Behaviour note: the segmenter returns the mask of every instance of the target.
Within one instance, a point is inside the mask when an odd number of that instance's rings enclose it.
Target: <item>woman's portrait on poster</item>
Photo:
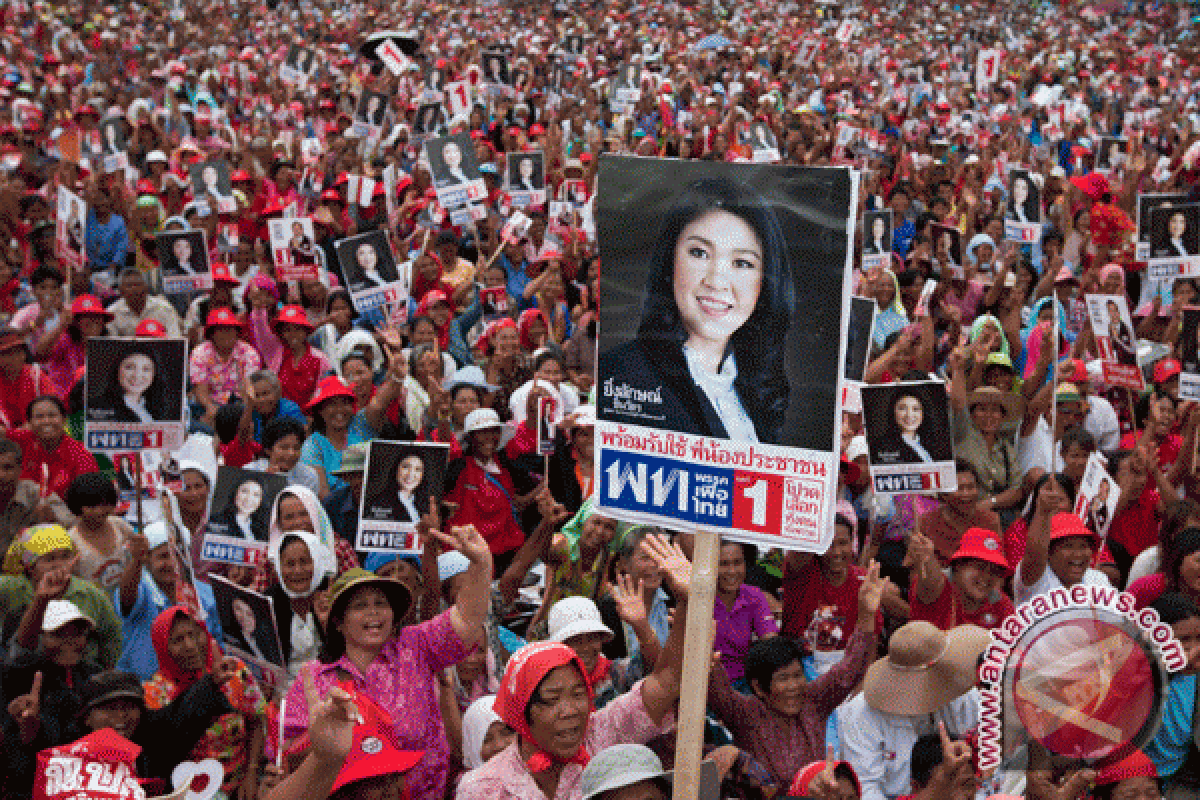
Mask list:
[[[716,438],[782,444],[790,390],[785,370],[786,350],[783,346],[795,306],[795,283],[784,236],[777,214],[753,188],[726,178],[709,178],[688,184],[671,205],[651,256],[635,339],[601,354],[599,372],[615,386],[651,392],[650,402],[641,404],[645,413],[608,413],[609,419]],[[600,386],[601,402],[612,407]]]

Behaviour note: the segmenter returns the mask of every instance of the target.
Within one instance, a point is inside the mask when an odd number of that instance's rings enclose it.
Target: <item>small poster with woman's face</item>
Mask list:
[[[1193,203],[1181,205],[1164,205],[1149,210],[1150,254],[1148,261],[1152,277],[1169,277],[1194,274],[1200,265],[1200,204]]]
[[[619,67],[616,75],[610,79],[609,92],[609,104],[614,113],[621,114],[627,114],[631,112],[636,104],[641,98],[641,66],[634,63],[628,63]]]
[[[891,209],[864,212],[862,219],[861,263],[863,270],[889,266],[892,252],[892,237],[893,213]]]
[[[1040,188],[1028,170],[1015,168],[1009,170],[1008,197],[1005,208],[1005,239],[1025,243],[1031,243],[1040,239],[1042,223]]]
[[[424,147],[439,205],[448,210],[487,198],[487,190],[476,161],[473,141],[467,132],[425,140]]]
[[[875,492],[882,494],[929,494],[954,491],[957,487],[952,431],[948,399],[944,382],[932,380],[860,387],[868,448],[868,460]]]
[[[770,126],[765,120],[759,119],[752,123],[741,132],[742,143],[751,149],[753,161],[761,163],[776,163],[780,161],[780,155],[777,138]]]
[[[56,223],[56,254],[63,265],[72,269],[80,269],[86,261],[86,245],[85,232],[87,216],[87,207],[82,197],[59,185],[57,196]]]
[[[320,256],[316,243],[312,219],[307,217],[292,217],[267,220],[272,254],[279,279],[285,281],[318,280]]]
[[[233,653],[245,661],[262,669],[277,670],[286,667],[282,652],[276,616],[272,598],[236,584],[218,575],[209,575],[223,636],[221,644],[224,651]]]
[[[545,164],[544,153],[539,150],[535,151],[509,152],[506,157],[506,181],[512,206],[516,208],[526,208],[530,206],[541,205],[546,202],[545,175]]]
[[[312,74],[316,65],[315,51],[293,44],[289,48],[283,64],[280,69],[280,77],[285,84],[293,84],[302,89],[306,86],[308,79]]]
[[[172,450],[182,446],[185,436],[185,419],[187,348],[184,339],[161,339],[92,337],[86,341],[85,404],[85,445],[89,450],[101,452],[127,452],[156,449]]]
[[[368,131],[373,135],[377,135],[382,130],[388,109],[388,96],[382,93],[364,90],[360,93],[354,118],[355,123]]]
[[[449,448],[446,444],[422,442],[401,442],[373,440],[369,445],[355,549],[361,552],[420,553],[422,548],[415,533],[420,518],[430,513],[431,503],[435,506],[441,502]]]
[[[127,138],[124,117],[108,117],[101,122],[99,127],[104,168],[106,172],[110,173],[125,169],[129,164],[127,153]]]
[[[395,257],[385,231],[375,230],[337,241],[334,247],[355,307],[361,313],[367,313],[382,306],[399,304],[406,301],[408,296],[407,286],[399,277]]]
[[[559,398],[547,395],[537,397],[537,453],[544,456],[552,455],[555,451],[558,422],[562,415]]]
[[[168,231],[156,235],[156,248],[161,272],[163,291],[167,294],[184,294],[199,290],[209,290],[213,286],[209,256],[204,229],[191,229],[182,231]]]
[[[254,564],[264,556],[269,538],[270,514],[277,496],[287,485],[288,481],[285,475],[225,466],[218,469],[210,505],[210,514],[206,527],[202,553],[203,560],[240,565]]]
[[[1097,348],[1100,353],[1105,381],[1110,385],[1140,390],[1144,387],[1144,377],[1138,363],[1138,342],[1125,297],[1121,295],[1088,294],[1084,297]]]
[[[218,213],[232,213],[237,210],[236,201],[232,193],[230,165],[224,161],[209,161],[192,165],[190,171],[193,193],[196,202],[206,203],[210,209]]]
[[[952,226],[937,224],[932,224],[931,229],[931,235],[933,239],[935,261],[955,278],[964,278],[963,268],[961,231]],[[982,276],[991,278],[989,274]]]
[[[1151,256],[1151,226],[1150,213],[1152,209],[1167,206],[1182,206],[1188,204],[1190,197],[1186,194],[1139,194],[1137,200],[1136,224],[1137,228],[1137,242],[1136,259],[1140,261],[1148,261]]]
[[[1096,156],[1095,171],[1107,173],[1123,169],[1127,160],[1129,143],[1127,139],[1122,137],[1101,137],[1099,151]]]
[[[1075,513],[1087,526],[1104,540],[1115,515],[1120,494],[1119,484],[1107,471],[1105,457],[1098,451],[1090,454],[1082,479],[1075,504]]]
[[[440,102],[421,104],[418,108],[414,119],[413,130],[414,135],[436,135],[443,122],[443,108]]]

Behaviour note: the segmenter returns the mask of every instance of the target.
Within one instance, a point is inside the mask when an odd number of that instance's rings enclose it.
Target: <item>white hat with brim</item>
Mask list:
[[[608,792],[635,785],[644,781],[653,781],[669,785],[673,779],[672,772],[664,770],[658,756],[643,744],[617,744],[603,750],[591,759],[583,771],[580,779],[581,783],[582,800],[594,800]]]
[[[887,658],[877,661],[868,669],[863,685],[866,701],[873,710],[903,716],[931,714],[965,693],[975,686],[979,658],[990,642],[990,632],[974,625],[959,626],[946,633],[927,621],[914,621],[905,625],[894,633],[889,643]]]
[[[611,640],[614,632],[603,623],[600,612],[594,602],[589,598],[581,596],[572,596],[561,599],[552,606],[548,615],[548,640],[565,643],[573,637],[595,633],[604,634]]]
[[[74,603],[66,600],[52,600],[46,606],[43,617],[42,632],[54,632],[75,621],[80,620],[86,622],[89,628],[96,626],[94,621],[80,610]]]
[[[461,435],[463,440],[469,438],[470,434],[478,431],[492,429],[501,429],[501,438],[498,447],[503,448],[512,438],[515,434],[514,428],[501,422],[495,410],[490,408],[478,408],[469,413],[464,421],[464,428]]]

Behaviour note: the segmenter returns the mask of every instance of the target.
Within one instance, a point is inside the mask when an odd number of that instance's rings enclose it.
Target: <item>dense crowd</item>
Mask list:
[[[101,4],[15,0],[0,8],[0,455],[1,791],[6,798],[53,797],[72,787],[54,758],[118,765],[151,796],[169,794],[179,764],[218,762],[203,797],[269,800],[337,798],[647,800],[669,796],[693,547],[691,535],[619,522],[594,511],[594,395],[600,262],[594,210],[600,155],[855,168],[860,213],[891,210],[890,243],[859,227],[852,256],[854,292],[877,305],[865,383],[944,379],[952,415],[957,490],[943,494],[873,495],[861,413],[844,413],[833,544],[821,556],[721,542],[705,744],[724,798],[965,799],[1001,792],[1050,800],[1200,796],[1196,670],[1200,668],[1200,405],[1180,393],[1200,365],[1184,309],[1197,303],[1199,263],[1174,276],[1149,269],[1136,247],[1139,196],[1170,193],[1182,205],[1200,202],[1200,83],[1193,9],[1182,2],[684,4],[203,2]],[[1081,583],[1125,588],[1169,623],[1189,653],[1189,669],[1170,678],[1162,724],[1143,748],[1113,763],[1059,765],[1032,757],[1023,769],[980,775],[971,750],[981,709],[974,671],[992,629],[1028,597]],[[180,450],[123,453],[84,447],[89,341],[103,336],[187,340],[186,442]],[[395,505],[419,522],[414,555],[355,550],[368,442],[443,442],[449,451],[441,503]],[[267,543],[262,560],[223,564],[205,546],[219,465],[285,477],[263,522],[235,512],[221,523]],[[441,208],[424,139],[465,132],[487,191],[466,216]],[[337,241],[381,231],[409,296],[361,310]],[[1145,376],[1143,392],[1108,384],[1085,295],[1124,296],[1135,326],[1108,337]],[[223,632],[213,588],[219,579],[272,598],[281,657],[271,665],[245,617]],[[193,231],[210,253],[212,289],[172,291],[160,269],[160,235]],[[145,356],[127,368],[146,393],[111,398],[118,418],[163,420],[151,389],[166,367]],[[316,279],[284,280],[269,238],[271,219],[311,219],[312,240],[297,226],[291,261],[318,265]],[[1074,513],[1084,469],[1098,451],[1120,494],[1113,512]],[[367,35],[392,28],[408,54],[387,63],[362,52]],[[538,450],[538,425],[547,397],[561,417],[549,454]],[[1006,241],[1005,210],[1041,229],[1026,243]],[[60,188],[86,202],[86,219],[61,220]],[[191,167],[216,163],[228,170],[227,193],[208,175],[193,183]],[[522,187],[535,198],[516,229],[513,198]],[[1195,234],[1168,229],[1181,254]],[[863,270],[859,244],[884,264]],[[460,103],[440,91],[463,80]]]

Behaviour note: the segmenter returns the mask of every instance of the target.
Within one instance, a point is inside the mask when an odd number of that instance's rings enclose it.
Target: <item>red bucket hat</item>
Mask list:
[[[148,318],[140,322],[135,332],[135,337],[154,338],[167,338],[167,331],[164,325],[156,319]]]
[[[1011,574],[1012,570],[1004,554],[1003,548],[995,532],[981,528],[969,528],[960,540],[959,547],[949,559],[950,563],[962,559],[974,559],[987,562],[1002,567],[1007,573]]]
[[[205,322],[205,336],[207,337],[213,327],[234,327],[240,330],[243,326],[242,321],[229,308],[218,308],[209,312]]]
[[[278,327],[283,324],[292,324],[303,328],[311,333],[315,328],[309,320],[303,308],[298,305],[288,305],[283,307],[279,314],[272,323],[272,329],[278,332]]]
[[[1074,514],[1066,512],[1060,512],[1052,518],[1049,538],[1051,542],[1062,539],[1078,536],[1086,537],[1095,541],[1099,541],[1099,535],[1087,527],[1079,517]]]
[[[330,375],[321,380],[315,392],[303,409],[307,412],[313,412],[323,403],[337,397],[347,397],[353,401],[357,399],[347,384],[335,375]]]
[[[232,275],[229,265],[222,263],[213,264],[211,271],[214,284],[218,283],[222,283],[234,286],[240,285],[240,281]]]
[[[73,316],[77,316],[83,314],[90,314],[103,316],[107,319],[112,319],[114,315],[107,309],[103,305],[98,298],[90,294],[78,296],[73,302],[70,309]]]

